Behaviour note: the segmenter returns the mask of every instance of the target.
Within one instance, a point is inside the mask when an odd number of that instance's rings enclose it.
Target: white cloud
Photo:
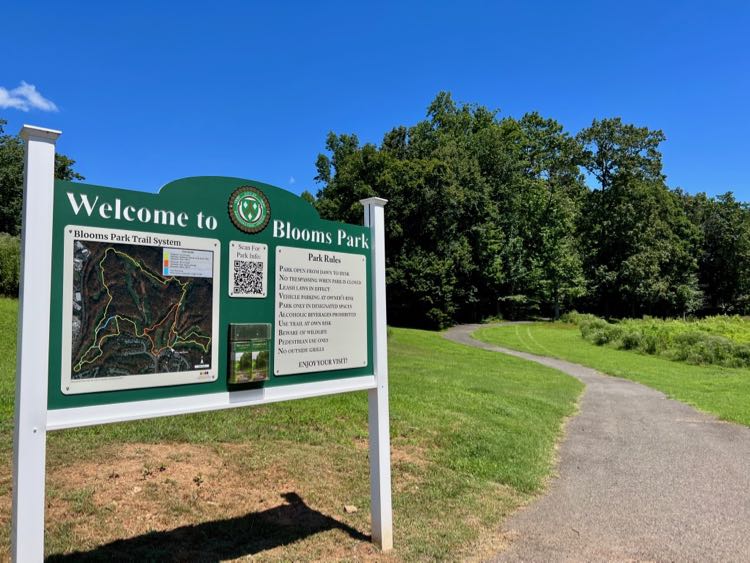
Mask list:
[[[292,185],[294,185],[296,182],[296,180],[294,176],[290,176],[289,180],[289,184]]]
[[[43,111],[54,112],[59,111],[55,103],[41,95],[34,85],[22,81],[19,86],[10,90],[0,86],[0,109],[7,109],[11,108],[26,112],[32,109],[37,109]]]

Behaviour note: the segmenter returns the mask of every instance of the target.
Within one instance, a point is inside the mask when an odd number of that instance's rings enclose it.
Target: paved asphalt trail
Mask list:
[[[462,325],[448,330],[444,335],[451,340],[541,363],[574,376],[587,385],[577,415],[569,421],[559,452],[558,476],[551,481],[548,492],[509,518],[503,526],[511,545],[496,557],[496,561],[735,561],[750,562],[750,428],[717,420],[643,385],[603,374],[573,363],[497,347],[474,340],[469,335],[481,325]]]

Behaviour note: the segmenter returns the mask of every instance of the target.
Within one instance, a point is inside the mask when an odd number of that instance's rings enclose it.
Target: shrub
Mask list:
[[[743,366],[750,366],[750,344],[742,343],[737,343],[734,352],[734,356],[741,361]]]
[[[5,295],[14,297],[18,295],[19,288],[20,268],[20,242],[19,238],[4,233],[0,233],[0,295]]]
[[[611,323],[591,315],[576,315],[568,317],[578,325],[583,338],[597,345],[607,345],[613,348],[638,351],[646,354],[662,356],[673,360],[702,365],[709,364],[730,367],[750,367],[750,320],[737,317],[714,317],[698,320],[662,320],[650,318],[636,319],[626,319],[617,323]]]
[[[655,335],[650,333],[648,334],[644,334],[641,340],[641,344],[639,349],[647,354],[655,355],[657,352],[657,339]]]
[[[595,339],[595,335],[605,335],[607,332],[609,325],[605,320],[595,317],[590,318],[592,319],[585,319],[581,320],[577,323],[582,335],[585,339],[593,342]],[[597,336],[596,340],[601,340],[601,344],[607,341],[606,336],[603,340],[598,336]]]
[[[561,322],[579,325],[584,322],[590,321],[599,318],[592,314],[584,314],[573,311],[574,312],[569,312],[562,315],[559,320]]]
[[[625,331],[621,339],[621,347],[626,350],[638,350],[642,344],[643,336],[641,332],[637,330],[628,330],[630,331]]]

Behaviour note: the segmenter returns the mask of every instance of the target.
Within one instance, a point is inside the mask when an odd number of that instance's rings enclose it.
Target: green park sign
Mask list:
[[[267,388],[372,374],[372,305],[370,228],[321,220],[310,204],[291,193],[263,183],[234,178],[202,177],[173,181],[155,194],[58,181],[54,186],[52,284],[48,402],[50,410],[241,390],[230,379],[232,335],[242,325],[269,325],[273,328],[268,360],[269,377],[252,385]]]
[[[359,390],[369,391],[373,538],[385,550],[392,546],[388,415],[383,216],[384,199],[363,200],[365,227],[323,220],[309,203],[294,194],[262,182],[232,177],[191,177],[168,183],[157,194],[53,180],[54,144],[60,132],[24,126],[27,147],[24,201],[23,257],[14,454],[13,558],[18,561],[43,560],[45,433],[49,430],[246,406]]]

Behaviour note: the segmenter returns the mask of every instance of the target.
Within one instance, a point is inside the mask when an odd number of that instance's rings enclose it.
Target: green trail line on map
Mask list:
[[[107,247],[98,263],[100,281],[107,294],[107,301],[101,318],[93,332],[93,344],[79,356],[79,361],[73,367],[73,371],[77,373],[87,364],[92,364],[103,355],[102,346],[106,340],[122,334],[120,322],[130,323],[133,327],[133,333],[136,338],[147,338],[150,343],[150,349],[147,353],[156,359],[167,347],[171,350],[178,346],[195,345],[207,353],[211,345],[211,338],[200,334],[195,326],[182,336],[177,329],[180,310],[184,305],[190,282],[182,282],[174,276],[166,277],[160,276],[150,271],[133,256],[109,246]],[[136,305],[144,320],[144,325],[141,329],[136,321],[116,313],[110,315],[110,310],[114,297],[107,282],[105,263],[111,252],[118,257],[128,261],[147,277],[166,288],[171,282],[176,282],[180,289],[180,296],[178,301],[170,306],[162,318],[149,327],[145,327],[145,321],[149,318],[144,306]],[[160,346],[152,334],[170,319],[169,331],[165,342]],[[113,324],[114,331],[109,330]]]

